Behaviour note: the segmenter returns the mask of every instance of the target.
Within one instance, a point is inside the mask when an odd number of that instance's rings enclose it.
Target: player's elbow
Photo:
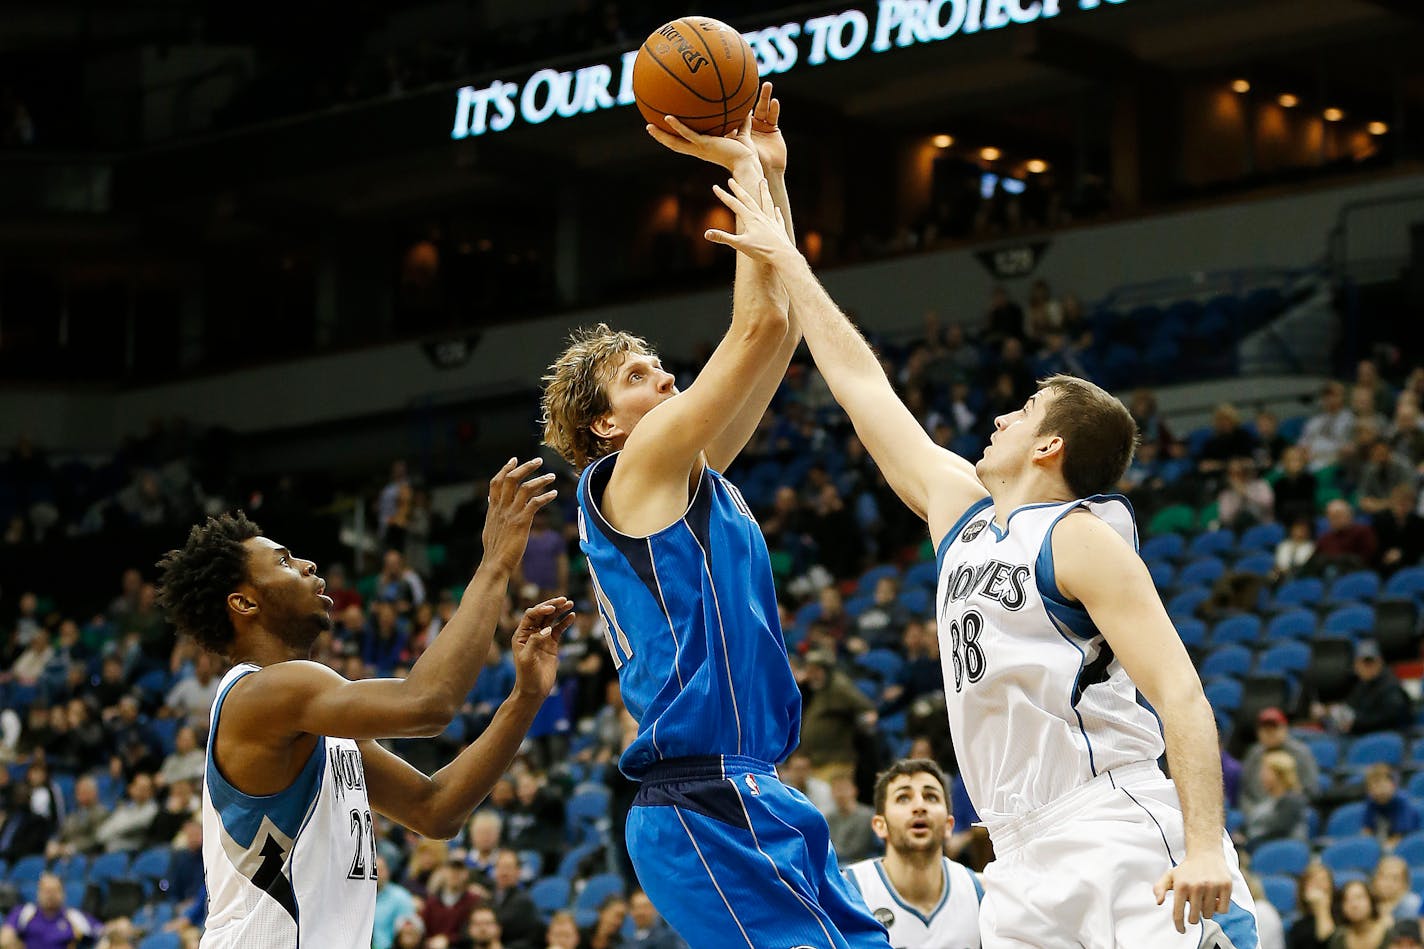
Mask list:
[[[460,707],[459,702],[440,695],[431,694],[420,696],[410,705],[407,720],[408,737],[433,737],[442,733],[452,722]]]

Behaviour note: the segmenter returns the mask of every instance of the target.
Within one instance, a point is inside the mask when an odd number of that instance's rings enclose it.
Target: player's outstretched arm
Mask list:
[[[735,235],[717,230],[707,231],[707,239],[732,246],[741,253],[771,264],[780,276],[816,364],[840,405],[846,410],[860,438],[901,500],[929,523],[936,542],[972,503],[987,495],[970,462],[935,445],[895,393],[873,350],[825,291],[781,225],[744,187],[734,180],[729,183],[732,193],[716,187],[716,194],[746,223],[741,233]]]
[[[235,728],[240,737],[261,740],[301,733],[360,739],[427,736],[440,733],[457,713],[479,674],[502,611],[508,580],[524,552],[533,515],[555,498],[557,492],[548,489],[554,475],[532,476],[542,462],[537,458],[518,466],[511,458],[490,481],[490,505],[483,533],[485,553],[453,617],[404,679],[347,680],[320,663],[303,661],[272,664],[250,677],[261,686],[233,693],[241,701],[225,705],[224,728]],[[561,596],[538,606],[538,619],[547,620],[572,605]],[[261,699],[246,701],[249,694]]]
[[[478,806],[510,765],[535,717],[556,682],[560,638],[572,620],[571,613],[551,625],[544,611],[537,608],[527,611],[512,644],[516,674],[515,687],[479,738],[433,776],[427,776],[374,741],[360,742],[369,798],[374,809],[396,822],[427,837],[446,840],[456,835],[473,809]]]
[[[1184,924],[1229,911],[1232,882],[1223,852],[1223,781],[1215,720],[1193,665],[1161,602],[1145,564],[1127,542],[1106,522],[1087,514],[1076,513],[1064,518],[1052,532],[1052,550],[1059,592],[1081,603],[1138,689],[1147,698],[1162,721],[1168,759],[1182,805],[1187,850],[1185,859],[1160,879],[1154,889],[1160,905],[1168,891],[1175,892],[1174,919],[1179,932],[1185,932]],[[1184,920],[1185,904],[1191,904],[1190,916]]]

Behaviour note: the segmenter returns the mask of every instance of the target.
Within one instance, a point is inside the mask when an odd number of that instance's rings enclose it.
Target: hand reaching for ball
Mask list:
[[[763,82],[755,105],[753,109],[750,139],[758,154],[764,171],[767,175],[783,175],[787,166],[787,153],[786,144],[779,128],[780,106],[779,100],[773,97],[772,82]]]
[[[729,191],[714,185],[714,193],[735,214],[744,230],[737,235],[718,229],[709,229],[704,233],[707,240],[729,246],[755,260],[774,265],[779,254],[799,254],[788,235],[781,211],[774,204],[767,181],[763,178],[759,183],[756,197],[736,180],[728,181]]]
[[[667,148],[680,154],[689,155],[719,165],[730,173],[749,168],[752,163],[759,163],[758,148],[754,145],[751,130],[753,115],[749,113],[738,130],[725,136],[705,135],[692,130],[674,116],[668,115],[663,119],[676,134],[672,134],[650,123],[646,129],[652,137]],[[760,177],[759,170],[752,180]]]

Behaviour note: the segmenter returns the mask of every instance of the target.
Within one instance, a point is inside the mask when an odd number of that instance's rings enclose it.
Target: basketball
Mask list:
[[[760,86],[756,56],[742,34],[726,24],[708,17],[690,16],[673,20],[653,32],[639,50],[634,64],[632,83],[638,107],[647,121],[669,132],[663,117],[673,115],[693,130],[704,134],[723,135],[737,128],[754,105]]]

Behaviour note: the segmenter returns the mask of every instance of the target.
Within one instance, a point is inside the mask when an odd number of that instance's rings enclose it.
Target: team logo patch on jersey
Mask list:
[[[758,783],[754,775],[748,772],[744,777],[746,785],[753,795],[759,795],[760,792]]]
[[[893,911],[887,907],[881,907],[874,910],[873,914],[879,923],[887,929],[891,928],[894,924],[895,918]]]
[[[979,520],[968,525],[960,535],[960,541],[966,543],[973,541],[986,527],[989,521],[985,520]]]

